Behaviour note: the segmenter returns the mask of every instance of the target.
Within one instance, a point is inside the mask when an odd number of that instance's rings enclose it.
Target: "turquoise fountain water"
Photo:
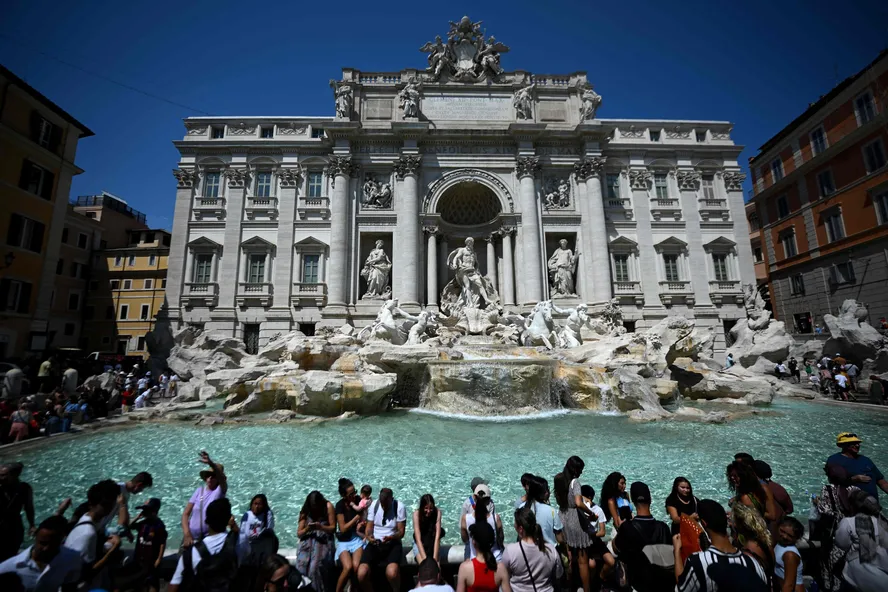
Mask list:
[[[771,463],[776,479],[789,490],[803,519],[807,514],[806,492],[821,489],[824,459],[837,450],[833,443],[837,432],[852,429],[865,440],[863,452],[888,471],[888,414],[865,409],[798,402],[778,402],[772,409],[778,413],[739,420],[723,425],[676,422],[636,424],[616,415],[572,414],[509,422],[469,421],[408,413],[316,425],[247,425],[206,428],[172,424],[157,424],[80,436],[21,452],[7,450],[0,459],[25,462],[24,478],[35,487],[38,518],[48,515],[60,500],[70,495],[81,502],[89,485],[102,478],[125,479],[142,469],[153,473],[156,487],[136,498],[133,507],[151,495],[163,499],[161,514],[175,540],[180,539],[180,512],[199,481],[197,455],[203,448],[225,466],[230,478],[230,496],[237,516],[244,512],[253,493],[265,492],[277,515],[277,530],[284,546],[294,546],[299,511],[307,493],[316,488],[336,502],[336,481],[346,475],[357,484],[370,483],[376,492],[386,485],[410,508],[415,507],[421,494],[431,492],[444,513],[447,543],[458,543],[459,508],[469,492],[469,480],[477,474],[489,480],[495,501],[510,532],[510,505],[522,493],[518,477],[526,471],[553,478],[569,455],[578,454],[588,463],[581,480],[599,489],[607,473],[617,469],[631,480],[643,480],[652,487],[655,514],[665,516],[662,504],[676,475],[689,477],[698,496],[726,502],[729,497],[723,469],[736,451],[747,451]]]

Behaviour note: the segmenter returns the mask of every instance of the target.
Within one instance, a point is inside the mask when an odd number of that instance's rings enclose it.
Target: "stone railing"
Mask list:
[[[297,212],[300,219],[306,219],[310,217],[319,217],[325,219],[330,218],[329,197],[300,197],[297,207]]]
[[[273,286],[271,282],[240,282],[238,285],[238,290],[236,298],[238,306],[243,307],[254,303],[264,307],[270,306],[272,300]]]
[[[667,306],[673,304],[676,300],[680,301],[684,301],[687,305],[692,306],[695,301],[694,295],[691,289],[691,285],[689,281],[667,281],[659,281],[659,289],[661,302]]]
[[[709,220],[712,218],[719,218],[725,221],[729,220],[730,214],[726,200],[722,199],[711,199],[703,198],[698,201],[701,218],[705,221]]]
[[[651,199],[651,214],[653,219],[658,221],[664,218],[671,218],[675,220],[680,220],[682,215],[681,206],[679,200],[674,198],[659,198],[655,197]]]
[[[247,218],[252,220],[258,215],[266,216],[273,219],[277,217],[278,213],[278,199],[275,197],[252,197],[248,199],[245,211]]]
[[[213,307],[218,304],[219,284],[214,282],[209,283],[187,282],[184,285],[184,292],[181,298],[183,304],[186,308],[190,308],[195,305]]]
[[[729,300],[734,300],[739,306],[744,303],[740,280],[714,280],[709,282],[709,287],[710,297],[714,304],[720,304]]]
[[[640,306],[644,305],[644,300],[641,283],[638,281],[615,281],[612,283],[613,295],[622,302],[631,303]]]
[[[293,306],[304,306],[306,302],[313,306],[323,306],[326,304],[327,292],[327,287],[326,283],[294,282],[291,296],[291,302]]]
[[[608,217],[613,218],[615,214],[618,218],[621,214],[624,219],[632,219],[633,217],[632,203],[631,199],[625,198],[606,198],[604,201],[604,206],[608,213]]]
[[[219,197],[209,197],[199,196],[195,198],[194,209],[194,215],[196,220],[201,220],[207,217],[213,217],[220,219],[225,217],[225,211],[226,202],[225,198]]]

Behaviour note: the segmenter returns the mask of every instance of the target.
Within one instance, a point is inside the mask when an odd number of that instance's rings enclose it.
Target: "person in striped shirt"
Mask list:
[[[730,591],[757,592],[768,592],[768,578],[758,561],[734,547],[728,535],[728,521],[726,511],[718,502],[711,500],[701,500],[698,505],[698,515],[710,542],[708,548],[704,545],[705,550],[691,554],[683,565],[680,559],[681,541],[679,534],[673,538],[675,557],[675,572],[678,592],[726,592]]]

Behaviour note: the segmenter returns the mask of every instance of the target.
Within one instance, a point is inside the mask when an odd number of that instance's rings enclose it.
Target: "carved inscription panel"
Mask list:
[[[422,103],[422,113],[430,120],[459,121],[470,120],[493,121],[510,121],[514,119],[510,97],[456,96],[426,95]]]

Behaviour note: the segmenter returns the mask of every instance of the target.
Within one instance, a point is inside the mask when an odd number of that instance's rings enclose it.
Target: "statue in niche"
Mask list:
[[[398,299],[389,299],[382,304],[373,324],[364,328],[358,335],[358,341],[365,342],[369,340],[377,340],[386,341],[395,345],[405,345],[410,327],[419,321],[419,319],[400,309]]]
[[[547,264],[550,277],[550,285],[553,297],[563,297],[576,296],[575,289],[574,275],[576,271],[579,253],[575,255],[572,250],[568,248],[568,241],[562,238],[559,242],[559,248],[554,251]]]
[[[412,77],[403,89],[398,93],[399,103],[404,119],[414,119],[418,118],[419,112],[419,105],[421,84],[416,82]]]
[[[557,180],[553,179],[549,179],[547,185],[545,196],[545,207],[548,209],[563,209],[570,207],[570,185],[567,179],[563,179]]]
[[[392,197],[392,191],[390,183],[381,183],[376,179],[374,175],[368,173],[362,188],[363,194],[362,207],[370,209],[387,209],[391,207]]]
[[[586,82],[581,97],[580,118],[581,122],[589,121],[594,119],[598,108],[601,104],[602,98],[599,94],[594,91],[592,85]]]
[[[474,239],[470,237],[465,240],[465,246],[456,249],[449,254],[447,264],[450,269],[455,271],[456,277],[445,286],[441,296],[441,306],[443,311],[448,314],[453,315],[465,308],[473,308],[478,309],[491,306],[499,307],[499,296],[489,279],[481,275],[478,266],[478,260],[474,248]]]
[[[575,308],[560,309],[552,303],[552,308],[556,313],[568,315],[564,324],[558,334],[559,346],[565,348],[572,348],[577,347],[583,344],[581,332],[584,325],[594,330],[590,318],[587,313],[588,308],[586,304],[582,303]]]
[[[360,274],[367,282],[367,290],[361,299],[388,299],[391,295],[391,288],[389,284],[389,280],[392,264],[390,259],[383,249],[383,240],[377,240],[375,244],[375,248],[371,251],[366,260]]]
[[[335,109],[336,117],[340,119],[350,119],[351,115],[353,100],[353,92],[351,86],[348,84],[340,82],[334,80],[330,80],[330,86],[334,89],[335,105]]]
[[[531,84],[516,91],[513,96],[512,103],[516,111],[516,117],[520,120],[533,120],[533,92],[535,88],[535,84]]]

